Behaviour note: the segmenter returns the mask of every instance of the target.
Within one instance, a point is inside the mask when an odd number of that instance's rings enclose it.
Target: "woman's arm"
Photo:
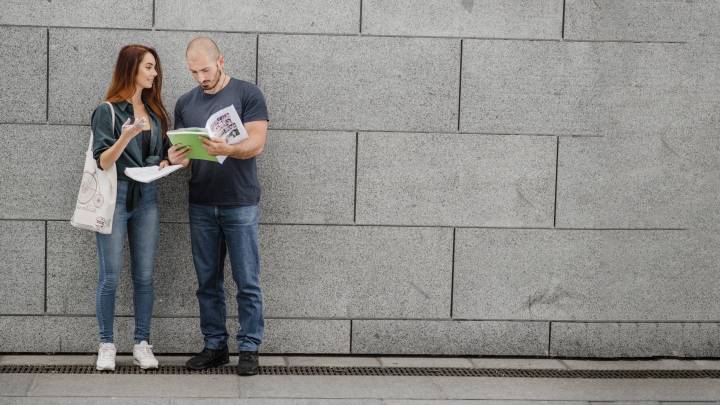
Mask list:
[[[123,129],[119,138],[115,139],[114,129],[112,124],[114,111],[108,104],[104,103],[97,107],[91,118],[91,126],[93,134],[93,153],[99,167],[104,170],[108,169],[112,164],[116,162],[131,139],[142,131],[139,126],[131,126]],[[114,125],[122,125],[118,120]]]
[[[130,141],[142,131],[142,126],[138,125],[133,125],[124,128],[118,140],[109,148],[104,151],[100,156],[100,165],[103,170],[106,170],[116,162]]]

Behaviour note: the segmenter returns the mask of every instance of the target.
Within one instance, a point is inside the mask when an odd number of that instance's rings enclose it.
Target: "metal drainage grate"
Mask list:
[[[598,379],[694,379],[698,378],[715,379],[720,378],[720,370],[580,370],[546,369],[450,368],[381,367],[335,367],[313,366],[303,367],[261,366],[258,373],[263,375],[345,376],[427,376],[450,377],[507,377],[530,378],[575,378]],[[0,365],[0,374],[14,373],[27,374],[113,374],[108,372],[97,371],[93,365]],[[186,375],[194,374],[205,375],[235,375],[235,367],[225,366],[199,371],[193,371],[181,366],[160,366],[159,369],[145,371],[136,366],[122,365],[116,367],[114,374]]]

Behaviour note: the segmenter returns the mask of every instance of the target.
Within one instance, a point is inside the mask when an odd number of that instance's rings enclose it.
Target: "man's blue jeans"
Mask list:
[[[226,253],[229,253],[233,278],[237,286],[237,301],[240,327],[237,336],[238,351],[256,351],[262,340],[264,329],[264,321],[262,311],[262,297],[259,280],[260,266],[258,232],[259,209],[257,205],[228,207],[190,204],[189,212],[193,259],[198,281],[198,289],[196,293],[199,303],[201,326],[206,348],[215,349],[223,348],[227,343],[229,337],[226,327],[226,311],[224,285],[224,264]]]
[[[96,314],[101,342],[113,342],[113,330],[116,290],[124,262],[124,243],[127,235],[129,245],[133,286],[133,298],[135,313],[135,327],[134,338],[137,343],[143,340],[149,341],[151,319],[154,299],[153,280],[154,268],[159,232],[159,218],[156,189],[153,183],[141,185],[142,197],[137,207],[131,212],[126,211],[127,181],[118,180],[118,190],[111,234],[96,234],[99,274],[99,278],[96,293]]]

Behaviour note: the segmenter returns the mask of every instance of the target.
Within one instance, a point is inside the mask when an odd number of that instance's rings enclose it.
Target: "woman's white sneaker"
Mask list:
[[[114,371],[115,369],[116,346],[112,343],[100,343],[96,365],[96,369],[102,371]]]
[[[152,346],[147,343],[147,341],[141,341],[140,343],[134,345],[133,352],[134,364],[138,365],[142,369],[154,369],[158,368],[158,362],[154,355],[152,351]]]

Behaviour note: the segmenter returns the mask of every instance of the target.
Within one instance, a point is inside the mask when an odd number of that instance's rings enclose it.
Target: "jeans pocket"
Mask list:
[[[242,225],[255,225],[258,223],[259,215],[259,210],[258,205],[249,205],[247,206],[242,206],[223,209],[223,217],[225,224]]]

